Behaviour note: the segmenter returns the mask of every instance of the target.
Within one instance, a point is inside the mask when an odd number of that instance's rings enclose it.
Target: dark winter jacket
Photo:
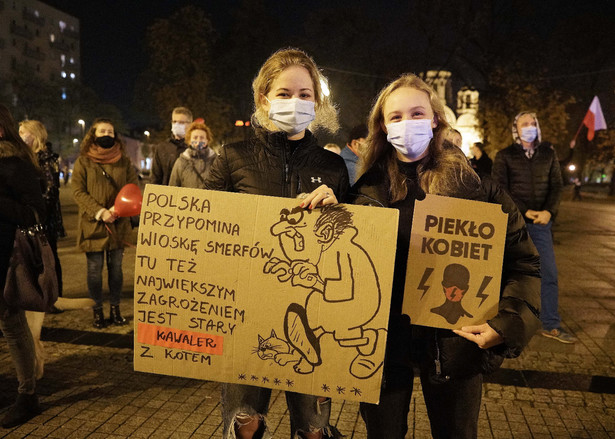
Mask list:
[[[318,146],[315,138],[307,129],[303,139],[296,141],[289,141],[285,132],[270,132],[258,129],[255,137],[248,140],[224,146],[213,164],[205,184],[205,189],[221,190],[261,195],[284,197],[295,197],[302,193],[309,193],[324,183],[333,190],[338,200],[345,198],[349,185],[348,175],[344,161],[341,157]]]
[[[538,211],[548,210],[552,217],[556,216],[561,198],[562,186],[561,172],[556,154],[551,144],[547,142],[541,142],[535,150],[531,159],[527,158],[521,145],[515,143],[497,153],[493,167],[492,174],[493,178],[501,187],[507,191],[523,215],[528,209]]]
[[[501,286],[499,309],[498,315],[487,323],[503,337],[504,343],[486,351],[448,330],[420,327],[409,328],[409,317],[401,315],[411,227],[415,200],[424,198],[424,192],[418,185],[416,169],[418,162],[408,163],[398,162],[400,169],[407,179],[408,194],[406,198],[393,204],[389,203],[388,178],[384,169],[374,167],[361,177],[352,189],[350,199],[355,204],[397,208],[400,212],[398,238],[390,317],[388,352],[389,363],[403,363],[412,337],[413,361],[427,365],[435,375],[434,359],[439,358],[442,371],[439,375],[453,377],[466,377],[479,372],[488,372],[499,365],[504,357],[517,357],[540,326],[538,315],[540,305],[540,270],[538,253],[530,239],[521,214],[510,197],[488,178],[484,179],[479,190],[465,194],[462,198],[499,204],[508,216],[508,220]]]
[[[475,172],[478,174],[481,179],[486,176],[490,177],[492,172],[492,168],[493,162],[486,153],[483,153],[479,159],[473,158],[470,159],[470,163]]]
[[[45,224],[47,237],[55,242],[58,238],[66,236],[63,224],[59,194],[59,189],[60,185],[59,178],[59,168],[58,155],[48,150],[40,150],[37,154],[38,163],[46,182],[46,188],[43,195],[46,207],[46,215],[47,219]]]
[[[168,185],[171,173],[175,162],[181,153],[185,151],[187,147],[183,139],[170,139],[167,141],[159,144],[155,146],[153,155],[150,182],[154,184]]]
[[[17,226],[33,226],[36,222],[35,217],[31,208],[35,209],[41,222],[45,220],[45,208],[42,193],[42,184],[40,175],[33,165],[19,158],[14,155],[12,146],[5,141],[0,141],[0,297],[3,290],[10,257],[13,247],[15,233]]]

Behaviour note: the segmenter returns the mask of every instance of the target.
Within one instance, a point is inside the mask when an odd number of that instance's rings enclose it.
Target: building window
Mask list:
[[[66,27],[66,23],[64,21],[60,20],[59,23],[59,27],[62,33],[64,31]]]
[[[66,72],[65,71],[61,71],[61,76],[62,78],[66,78],[67,76]]]
[[[38,10],[34,10],[34,15],[37,17],[39,17],[39,11]]]
[[[75,62],[73,57],[71,57],[70,60],[70,64],[74,64]]]
[[[55,36],[52,32],[49,36],[50,41],[51,43],[55,42]]]
[[[62,100],[66,100],[67,99],[67,95],[65,89],[66,88],[62,88],[62,92],[61,96]]]
[[[61,54],[60,57],[61,63],[61,67],[64,67],[65,66],[65,62],[66,58],[64,54]]]
[[[70,72],[72,73],[70,73],[70,78],[74,80],[75,78],[75,73]]]

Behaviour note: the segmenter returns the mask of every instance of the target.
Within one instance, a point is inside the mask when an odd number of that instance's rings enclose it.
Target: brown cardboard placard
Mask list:
[[[402,313],[409,315],[413,324],[440,328],[457,329],[463,326],[481,324],[497,314],[500,294],[500,286],[508,215],[503,212],[500,205],[428,194],[424,200],[415,202]]]
[[[379,400],[394,263],[398,216],[397,210],[341,204],[312,211],[298,208],[296,199],[281,198],[152,185],[147,185],[143,200],[135,267],[135,370],[163,374],[264,387],[373,403]]]

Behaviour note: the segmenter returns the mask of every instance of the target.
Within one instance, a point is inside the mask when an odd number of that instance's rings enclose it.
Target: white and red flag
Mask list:
[[[607,128],[605,120],[598,97],[595,96],[591,104],[587,113],[584,118],[583,123],[588,129],[587,138],[590,142],[593,140],[595,131],[602,130]]]

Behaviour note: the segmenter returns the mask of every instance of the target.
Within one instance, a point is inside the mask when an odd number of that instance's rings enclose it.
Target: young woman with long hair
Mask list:
[[[95,301],[93,326],[98,329],[103,328],[107,325],[103,312],[102,275],[103,264],[106,259],[108,274],[108,282],[110,297],[110,324],[123,325],[127,323],[120,313],[120,299],[123,282],[122,261],[125,244],[131,233],[130,218],[120,218],[114,212],[113,208],[116,196],[122,187],[129,183],[138,184],[137,175],[133,166],[125,151],[124,143],[118,135],[110,119],[96,119],[82,140],[80,155],[74,164],[72,186],[75,199],[79,207],[77,245],[80,250],[86,253],[87,261],[87,282],[89,295]]]
[[[538,327],[539,291],[540,285],[539,260],[520,213],[508,195],[491,182],[482,182],[472,169],[461,150],[444,140],[450,126],[446,121],[443,106],[433,89],[416,76],[407,74],[394,81],[381,91],[369,115],[369,133],[360,176],[350,197],[354,203],[399,209],[400,214],[391,308],[382,393],[379,405],[361,403],[361,414],[367,426],[368,438],[404,438],[408,428],[407,421],[413,383],[413,366],[418,366],[432,433],[435,438],[476,438],[481,397],[483,373],[499,367],[504,357],[518,356]],[[499,310],[496,317],[479,325],[466,327],[454,331],[410,325],[409,317],[401,314],[407,264],[412,220],[415,200],[424,199],[426,193],[488,202],[501,205],[508,218]]]
[[[336,203],[345,196],[349,185],[347,171],[342,158],[325,150],[319,146],[311,130],[321,128],[335,132],[338,127],[336,110],[321,90],[321,75],[315,63],[305,52],[295,49],[284,49],[276,52],[264,63],[252,84],[255,109],[252,119],[254,138],[223,147],[210,172],[204,188],[273,196],[299,198],[297,204],[309,208]],[[264,419],[267,412],[271,393],[270,389],[234,384],[222,384],[222,409],[225,438],[236,437],[244,438],[261,437],[267,429]],[[291,437],[301,436],[310,439],[337,436],[337,430],[329,424],[330,399],[308,395],[286,392],[291,422]]]

